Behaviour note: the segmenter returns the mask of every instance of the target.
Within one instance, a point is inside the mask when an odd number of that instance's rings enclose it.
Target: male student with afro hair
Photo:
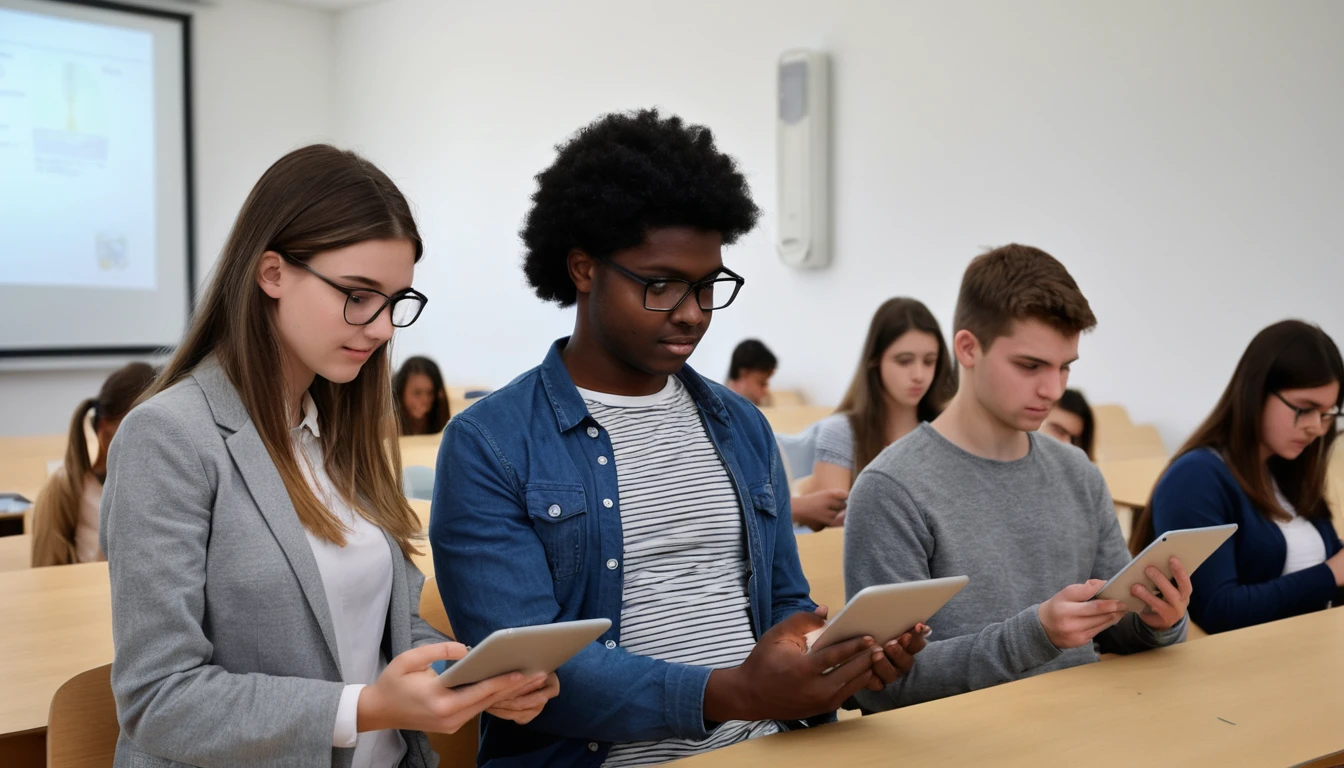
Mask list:
[[[718,150],[709,129],[649,110],[601,117],[562,145],[553,164],[541,173],[521,235],[526,247],[524,272],[539,298],[577,309],[573,335],[553,342],[542,363],[450,421],[440,452],[430,534],[446,608],[459,640],[473,644],[499,628],[603,617],[613,621],[611,629],[559,670],[559,698],[528,726],[485,716],[479,759],[491,766],[622,766],[665,762],[756,737],[831,720],[836,707],[862,688],[881,690],[910,668],[923,639],[911,633],[881,648],[863,636],[807,655],[803,635],[823,625],[824,611],[811,602],[792,536],[788,486],[770,427],[756,408],[685,365],[718,311],[729,309],[746,281],[723,263],[723,249],[754,228],[759,214],[735,161]]]

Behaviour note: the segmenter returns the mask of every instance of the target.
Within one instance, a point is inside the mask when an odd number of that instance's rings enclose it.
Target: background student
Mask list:
[[[776,356],[758,339],[748,339],[739,343],[732,353],[726,386],[755,405],[760,406],[768,405],[770,393],[769,388],[770,380],[776,371],[778,363]]]
[[[32,565],[36,567],[100,561],[105,559],[99,545],[99,510],[107,468],[108,450],[122,420],[154,378],[154,369],[144,362],[132,362],[112,373],[104,382],[97,397],[84,400],[75,410],[70,422],[67,446],[63,464],[47,481],[33,507]],[[91,416],[91,424],[97,439],[97,456],[90,462],[84,424]]]
[[[1134,531],[1130,550],[1137,551],[1168,530],[1236,523],[1240,528],[1193,575],[1194,592],[1190,606],[1191,617],[1204,631],[1215,633],[1263,623],[1344,603],[1344,552],[1325,496],[1327,467],[1338,434],[1344,367],[1337,345],[1319,327],[1288,319],[1265,328],[1251,340],[1216,406],[1167,467]]]
[[[1048,415],[1041,428],[1041,432],[1083,450],[1090,460],[1095,460],[1094,452],[1095,438],[1095,423],[1092,409],[1082,392],[1074,389],[1067,389],[1063,394]]]
[[[860,360],[849,387],[835,414],[820,422],[813,473],[806,490],[836,489],[848,491],[857,475],[886,447],[912,431],[920,424],[935,419],[956,391],[956,373],[938,322],[923,303],[911,298],[892,298],[883,303],[872,316]]]
[[[448,396],[440,369],[431,359],[421,356],[412,356],[405,361],[394,376],[392,386],[400,435],[440,434],[451,416]]]

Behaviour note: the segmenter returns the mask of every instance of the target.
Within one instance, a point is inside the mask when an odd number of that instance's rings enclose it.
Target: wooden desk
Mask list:
[[[835,765],[857,768],[898,765],[1090,766],[1185,765],[1290,766],[1344,749],[1344,732],[1338,714],[1344,707],[1344,652],[1344,609],[1336,609],[1209,637],[1200,641],[1040,676],[938,701],[810,730],[761,738],[684,761],[686,768],[736,768]]]
[[[76,674],[113,661],[109,575],[106,562],[75,565],[21,570],[0,573],[0,615],[5,619],[0,638],[0,737],[45,729],[52,697],[58,687]]]
[[[14,535],[0,536],[0,572],[27,569],[31,567],[32,545],[32,535]]]
[[[828,528],[818,532],[796,535],[800,563],[810,588],[810,597],[816,603],[827,606],[832,617],[846,605],[843,566],[844,528]]]
[[[407,466],[419,465],[434,468],[437,463],[437,458],[442,435],[421,435],[399,438],[400,446],[402,465]]]
[[[1121,431],[1108,432],[1106,439],[1096,438],[1094,448],[1095,460],[1105,461],[1147,458],[1167,458],[1169,454],[1156,427],[1152,425],[1145,424],[1130,427]]]
[[[36,495],[48,477],[47,462],[63,460],[68,438],[64,435],[13,437],[0,438],[0,491],[21,493],[30,500],[36,500]],[[96,447],[96,439],[91,445]]]
[[[1169,460],[1164,457],[1149,457],[1107,461],[1099,461],[1097,465],[1103,475],[1115,503],[1131,507],[1142,507],[1147,505],[1152,492]]]
[[[797,406],[766,407],[761,409],[775,434],[796,434],[806,430],[809,426],[834,413],[835,408],[831,406],[814,406],[801,405]]]

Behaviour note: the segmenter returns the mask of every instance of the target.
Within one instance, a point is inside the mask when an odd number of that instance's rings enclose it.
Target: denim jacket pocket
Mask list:
[[[585,530],[586,497],[583,487],[578,485],[534,484],[525,489],[527,511],[535,531],[542,542],[553,578],[557,580],[571,577],[582,571]]]

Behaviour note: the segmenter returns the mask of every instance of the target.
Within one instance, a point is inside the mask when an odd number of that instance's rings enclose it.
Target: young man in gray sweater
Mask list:
[[[1127,613],[1123,602],[1089,599],[1130,560],[1104,478],[1081,450],[1035,433],[1066,387],[1081,334],[1097,324],[1088,302],[1062,264],[1039,249],[1011,244],[976,257],[965,272],[955,312],[953,350],[962,369],[959,390],[943,413],[886,449],[859,475],[852,489],[845,533],[844,569],[848,596],[872,585],[968,574],[970,583],[929,621],[935,633],[912,671],[880,692],[862,691],[856,697],[867,712],[927,701],[1098,660],[1094,642],[1105,652],[1129,653],[1172,644],[1184,638],[1191,581],[1177,559],[1172,559],[1173,581],[1148,569],[1160,592],[1156,597],[1137,586],[1135,593],[1150,607],[1141,614]]]

